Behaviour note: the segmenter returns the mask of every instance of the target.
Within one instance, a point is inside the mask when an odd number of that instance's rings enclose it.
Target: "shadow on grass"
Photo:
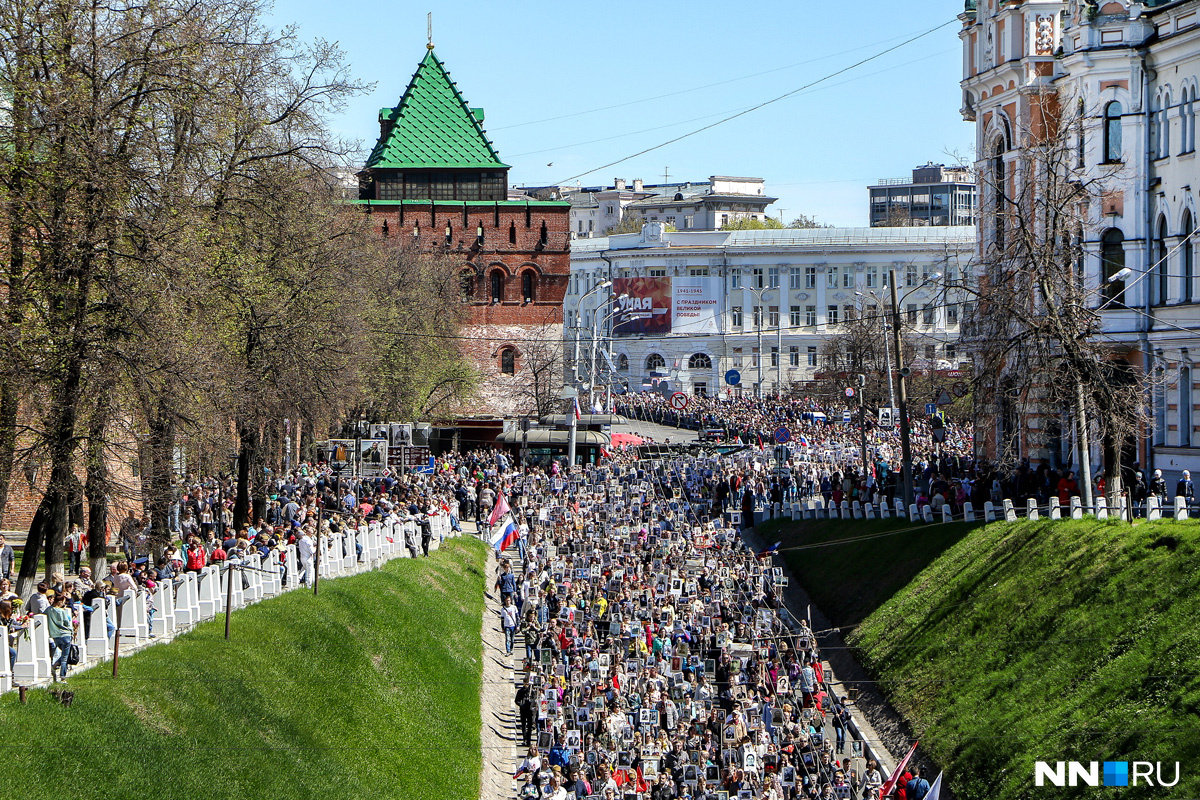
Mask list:
[[[791,570],[816,604],[835,625],[845,627],[857,625],[906,585],[945,551],[982,523],[914,524],[904,520],[832,520],[772,521],[758,527],[763,542],[781,541],[781,551]]]

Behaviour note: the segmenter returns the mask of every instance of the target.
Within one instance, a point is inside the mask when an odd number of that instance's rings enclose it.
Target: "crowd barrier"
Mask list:
[[[1071,497],[1069,506],[1062,506],[1054,496],[1044,505],[1039,505],[1036,499],[1030,498],[1024,507],[1018,508],[1007,498],[999,504],[985,502],[982,511],[977,511],[971,502],[965,502],[957,515],[948,503],[936,512],[929,503],[919,508],[915,503],[906,507],[901,499],[896,498],[890,506],[885,499],[877,497],[878,503],[843,500],[837,504],[831,502],[827,505],[821,496],[794,503],[776,504],[773,510],[758,509],[754,512],[756,525],[772,517],[784,516],[792,520],[825,519],[905,519],[911,522],[924,522],[981,521],[985,522],[1050,519],[1082,519],[1086,513],[1098,519],[1123,519],[1142,518],[1152,521],[1167,518],[1183,521],[1189,518],[1190,510],[1185,497],[1177,496],[1170,505],[1160,505],[1158,497],[1151,495],[1144,504],[1129,505],[1126,497],[1122,496],[1115,507],[1109,507],[1105,497],[1099,495],[1091,507],[1084,507],[1079,497]],[[740,525],[742,512],[731,512],[727,515],[733,524]]]
[[[300,565],[296,545],[286,545],[286,559],[280,560],[280,550],[272,551],[264,561],[257,552],[243,561],[208,566],[198,572],[187,572],[153,591],[128,591],[121,597],[97,598],[91,610],[85,608],[74,614],[79,623],[75,628],[74,643],[79,649],[79,663],[70,669],[74,673],[112,659],[118,627],[122,657],[152,644],[164,643],[225,611],[227,596],[232,611],[301,587],[298,573],[313,574],[313,561]],[[388,521],[367,524],[344,534],[321,536],[318,576],[322,580],[371,571],[396,558],[408,558],[421,550],[420,526],[414,522]],[[17,659],[11,666],[7,648],[0,659],[0,694],[22,686],[34,686],[51,681],[50,639],[45,615],[32,616],[24,633],[18,636]],[[460,534],[452,532],[448,515],[431,516],[430,552],[437,550],[443,540]],[[0,626],[3,642],[8,643],[8,628]]]

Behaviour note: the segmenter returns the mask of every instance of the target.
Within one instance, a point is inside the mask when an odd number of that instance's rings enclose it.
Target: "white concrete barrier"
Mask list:
[[[176,630],[175,597],[175,591],[172,580],[167,580],[159,583],[153,599],[156,611],[151,623],[152,631],[155,635],[161,638],[168,636]]]
[[[1027,503],[1027,519],[1031,521],[1035,521],[1039,520],[1039,510],[1036,498],[1028,498]]]
[[[10,660],[8,630],[7,626],[0,625],[0,637],[2,637],[4,646],[1,650],[0,655],[0,693],[1,694],[12,689],[12,676]]]
[[[1147,498],[1146,504],[1148,521],[1160,520],[1162,515],[1161,508],[1157,495],[1151,494]]]
[[[975,513],[973,505],[970,501],[964,501],[963,507],[964,521],[969,522],[975,521]]]
[[[1061,517],[1061,511],[1058,499],[1055,495],[1049,498],[1049,516],[1051,520],[1059,520]]]
[[[989,523],[996,521],[995,505],[989,500],[984,502],[984,521]]]
[[[1174,498],[1174,503],[1175,519],[1178,521],[1188,520],[1188,515],[1187,500],[1184,496],[1178,495]]]
[[[1102,495],[1098,495],[1095,500],[1095,515],[1098,520],[1108,518],[1108,511],[1106,498]]]
[[[19,685],[26,685],[51,679],[51,658],[49,652],[50,640],[47,624],[47,617],[42,613],[29,619],[26,623],[25,631],[18,635],[17,659],[13,667],[13,682]],[[8,657],[7,648],[4,655]]]
[[[107,623],[109,599],[104,597],[97,597],[93,602],[94,611],[84,613],[90,615],[85,627],[89,658],[95,660],[106,660],[112,657],[112,640],[109,636]]]

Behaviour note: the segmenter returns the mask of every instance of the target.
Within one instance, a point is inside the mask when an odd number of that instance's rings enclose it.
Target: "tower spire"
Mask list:
[[[428,39],[427,48],[429,50],[433,50],[434,48],[432,32],[432,12],[427,12],[427,41]]]

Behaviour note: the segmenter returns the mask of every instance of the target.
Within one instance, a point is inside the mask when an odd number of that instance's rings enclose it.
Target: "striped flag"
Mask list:
[[[510,546],[518,541],[520,537],[520,532],[518,527],[511,517],[508,517],[505,525],[499,528],[493,533],[491,541],[492,546],[496,549],[497,554],[501,553]]]
[[[573,401],[573,410],[574,418],[577,422],[581,418],[581,414],[577,396]]]

